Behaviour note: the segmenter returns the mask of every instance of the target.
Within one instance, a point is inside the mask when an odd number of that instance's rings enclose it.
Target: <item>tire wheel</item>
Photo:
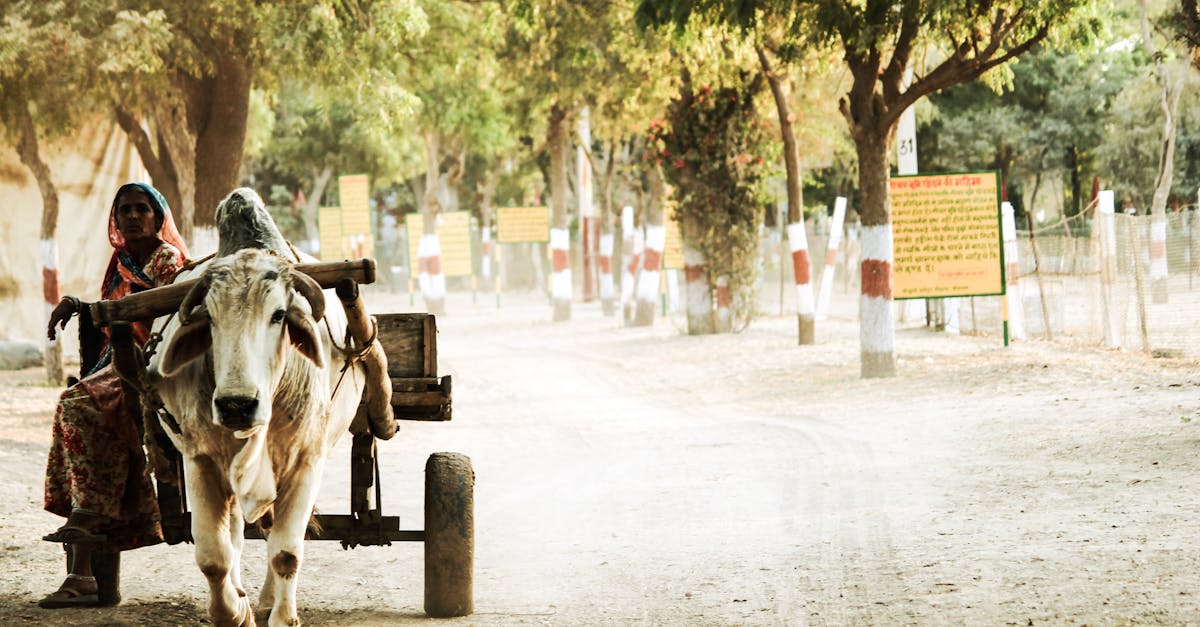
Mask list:
[[[431,454],[427,461],[425,482],[425,530],[424,534],[425,564],[425,611],[429,616],[438,618],[470,615],[473,611],[473,561],[474,529],[473,506],[474,474],[469,457],[458,453],[443,452]]]

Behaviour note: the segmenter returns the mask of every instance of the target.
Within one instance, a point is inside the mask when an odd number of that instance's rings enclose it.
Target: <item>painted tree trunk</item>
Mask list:
[[[865,378],[890,377],[896,375],[896,364],[892,282],[892,230],[890,218],[888,155],[888,140],[865,131],[855,140],[859,161],[859,186],[862,202],[860,327],[861,375]]]
[[[614,248],[614,235],[609,226],[609,231],[600,235],[598,264],[599,276],[599,293],[603,316],[612,316],[615,312],[615,289],[612,263]]]
[[[642,272],[638,279],[636,291],[636,309],[633,322],[634,326],[652,326],[658,306],[660,286],[660,270],[665,243],[664,214],[663,208],[666,194],[666,187],[661,170],[652,166],[646,170],[649,187],[648,205],[645,214],[645,246],[643,254]]]
[[[570,262],[569,235],[567,213],[567,157],[569,148],[566,127],[568,111],[560,105],[551,106],[547,144],[550,155],[550,183],[552,216],[550,242],[552,266],[551,297],[554,321],[565,321],[571,318],[572,280]]]
[[[765,50],[761,46],[756,51],[776,104],[781,138],[783,143],[788,207],[787,228],[793,263],[793,273],[797,296],[798,345],[810,345],[815,343],[815,323],[813,291],[811,281],[811,264],[808,251],[808,245],[803,223],[803,198],[798,144],[796,140],[792,113],[779,75],[774,71]]]
[[[421,205],[422,221],[422,234],[418,244],[418,283],[428,313],[436,315],[445,314],[445,276],[442,270],[439,239],[436,230],[440,207],[437,194],[440,177],[440,139],[435,133],[428,133],[426,137],[426,159],[427,165],[425,187]]]
[[[830,230],[822,272],[822,278],[817,301],[816,316],[819,321],[828,318],[832,297],[833,282],[841,247],[847,203],[846,197],[836,197],[834,213],[830,226]]]
[[[621,306],[623,313],[623,319],[627,324],[633,321],[635,308],[635,289],[644,246],[644,237],[642,231],[634,226],[634,213],[631,205],[623,208],[621,219],[623,239],[622,256]]]
[[[642,270],[637,283],[637,302],[634,326],[649,326],[653,324],[659,303],[662,255],[665,243],[665,227],[661,224],[646,224],[645,248],[643,256]]]
[[[688,335],[711,334],[715,332],[713,302],[704,255],[701,251],[685,245],[684,254],[685,297]]]
[[[22,108],[19,114],[20,128],[17,149],[20,160],[33,173],[38,185],[43,204],[40,232],[41,244],[44,310],[46,321],[62,297],[58,269],[57,245],[55,240],[59,210],[59,199],[49,166],[40,157],[38,141],[35,123],[28,109]],[[48,383],[58,386],[64,382],[64,373],[61,343],[56,339],[47,339],[43,351],[43,360]]]
[[[1152,298],[1153,303],[1158,304],[1168,303],[1168,271],[1167,248],[1167,223],[1165,211],[1160,211],[1152,214],[1150,223],[1149,254],[1150,259],[1149,276]]]
[[[418,246],[418,282],[426,307],[426,311],[431,314],[440,315],[445,313],[445,298],[446,290],[445,276],[442,271],[440,253],[440,242],[436,233],[427,232],[422,234]],[[436,222],[436,219],[430,221]]]

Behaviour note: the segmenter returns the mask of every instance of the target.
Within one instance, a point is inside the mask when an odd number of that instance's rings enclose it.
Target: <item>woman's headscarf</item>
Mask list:
[[[188,256],[187,248],[175,224],[168,204],[160,192],[149,184],[137,182],[129,182],[119,188],[112,203],[108,227],[109,240],[114,249],[106,270],[100,296],[104,299],[112,299],[129,293],[132,286],[126,286],[122,290],[122,275],[142,288],[153,287],[153,283],[133,261],[132,257],[126,247],[126,241],[117,224],[117,204],[122,194],[131,189],[147,193],[156,216],[161,219],[161,226],[158,231],[157,236],[160,240],[173,246],[178,250],[185,260]],[[119,264],[124,266],[130,272],[122,273],[118,268]]]

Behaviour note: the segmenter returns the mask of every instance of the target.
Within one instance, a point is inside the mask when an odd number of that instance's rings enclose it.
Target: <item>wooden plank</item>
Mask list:
[[[428,315],[425,321],[424,331],[425,365],[425,376],[437,377],[437,358],[436,341],[437,337],[436,318],[434,315]]]
[[[375,315],[378,326],[378,338],[384,349],[388,364],[388,373],[393,380],[393,386],[397,379],[435,377],[437,372],[429,372],[426,363],[426,319],[433,316],[423,313],[392,313]]]
[[[136,321],[149,320],[175,312],[188,292],[199,279],[191,279],[174,284],[154,288],[115,300],[101,301],[91,304],[92,321],[95,326],[103,327],[116,320]],[[325,289],[334,287],[339,280],[348,277],[359,283],[371,283],[375,281],[375,260],[367,258],[363,259],[297,264],[294,269],[306,273]]]
[[[392,396],[392,405],[404,407],[435,407],[446,404],[449,400],[445,393],[439,390],[432,390],[421,392],[413,392],[393,391]]]

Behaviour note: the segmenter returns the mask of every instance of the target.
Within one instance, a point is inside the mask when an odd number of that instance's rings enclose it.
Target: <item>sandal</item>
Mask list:
[[[43,536],[42,540],[58,543],[101,543],[107,541],[107,535],[95,533],[96,529],[103,525],[109,519],[86,510],[76,508],[72,511],[65,524],[52,533]]]
[[[58,543],[102,543],[107,541],[107,536],[103,534],[95,534],[83,527],[68,524],[61,527],[55,531],[42,537],[43,540]]]
[[[94,607],[99,605],[98,591],[86,592],[87,587],[97,591],[97,585],[95,577],[68,574],[59,589],[37,602],[39,606],[46,609],[54,609],[76,607]]]

